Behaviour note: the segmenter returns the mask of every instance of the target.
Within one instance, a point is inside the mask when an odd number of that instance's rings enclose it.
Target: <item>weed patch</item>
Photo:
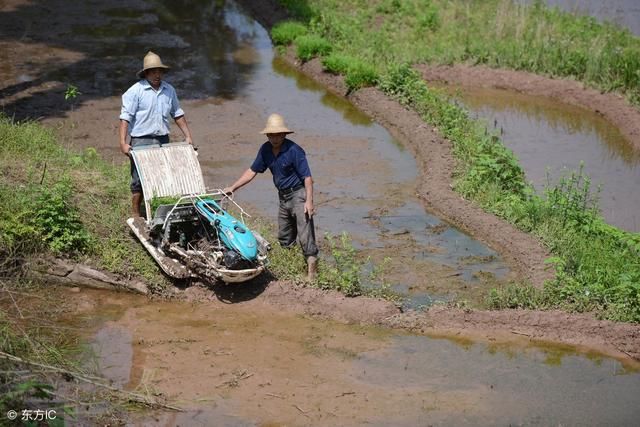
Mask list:
[[[296,53],[299,59],[306,62],[317,56],[327,55],[331,50],[331,44],[325,39],[316,35],[304,35],[296,38],[296,44],[297,48]]]
[[[0,195],[3,202],[0,206],[0,253],[8,258],[3,264],[1,273],[10,276],[22,271],[23,262],[30,257],[49,253],[59,256],[78,258],[121,275],[143,277],[156,286],[166,285],[166,281],[153,261],[134,239],[129,237],[129,231],[124,221],[127,217],[130,203],[128,165],[114,166],[101,160],[94,149],[89,148],[80,153],[63,149],[57,142],[50,131],[33,122],[16,123],[5,117],[0,117],[0,167],[3,171],[0,181]]]
[[[299,36],[303,36],[307,34],[307,28],[302,24],[297,22],[291,21],[280,23],[275,26],[274,27],[271,32],[271,36],[274,44],[279,45],[288,45],[294,42]]]

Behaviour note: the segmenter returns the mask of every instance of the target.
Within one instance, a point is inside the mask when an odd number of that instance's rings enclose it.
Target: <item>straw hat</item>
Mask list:
[[[267,120],[265,128],[259,133],[264,134],[287,133],[294,133],[285,126],[284,120],[282,116],[274,113],[269,116]]]
[[[168,69],[171,68],[163,64],[160,57],[156,54],[150,51],[145,55],[143,62],[143,68],[136,74],[140,78],[144,78],[144,72],[149,69],[158,68]]]

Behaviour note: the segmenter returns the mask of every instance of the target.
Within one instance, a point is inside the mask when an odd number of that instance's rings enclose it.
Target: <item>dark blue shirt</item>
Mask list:
[[[262,173],[268,168],[271,172],[273,176],[273,182],[278,190],[283,190],[295,187],[304,183],[304,179],[311,176],[311,174],[304,150],[298,145],[289,139],[285,139],[277,156],[274,156],[270,142],[265,142],[261,147],[254,162],[251,167],[251,170],[257,173]]]

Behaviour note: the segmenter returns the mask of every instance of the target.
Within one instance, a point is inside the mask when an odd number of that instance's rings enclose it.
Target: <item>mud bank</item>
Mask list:
[[[566,79],[554,79],[526,72],[501,69],[495,69],[484,66],[473,66],[459,64],[451,66],[437,66],[421,65],[415,66],[426,81],[447,83],[470,87],[478,87],[510,90],[529,95],[544,96],[559,102],[584,108],[600,115],[617,127],[635,149],[640,151],[640,111],[632,105],[621,95],[614,93],[603,93],[598,90],[590,88],[579,82]]]
[[[210,290],[200,287],[194,287],[186,290],[180,295],[187,300],[217,306],[221,301],[250,306],[268,306],[275,307],[282,311],[347,323],[384,326],[432,336],[450,337],[488,343],[499,342],[523,346],[550,343],[557,343],[575,346],[582,351],[593,351],[625,361],[640,361],[640,325],[598,320],[587,314],[572,314],[556,310],[552,311],[513,310],[491,311],[456,309],[445,306],[435,306],[424,312],[412,311],[403,312],[389,301],[364,297],[348,298],[336,291],[325,291],[288,282],[274,281],[264,287],[252,285],[243,288],[230,286],[219,287],[213,295]]]

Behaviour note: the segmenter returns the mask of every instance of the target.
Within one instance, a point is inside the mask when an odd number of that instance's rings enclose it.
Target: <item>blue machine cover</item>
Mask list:
[[[227,247],[236,251],[245,259],[249,261],[254,261],[257,259],[258,251],[257,241],[252,233],[246,226],[223,210],[214,200],[208,199],[196,202],[196,207],[200,213],[206,217],[217,230],[220,239]]]

